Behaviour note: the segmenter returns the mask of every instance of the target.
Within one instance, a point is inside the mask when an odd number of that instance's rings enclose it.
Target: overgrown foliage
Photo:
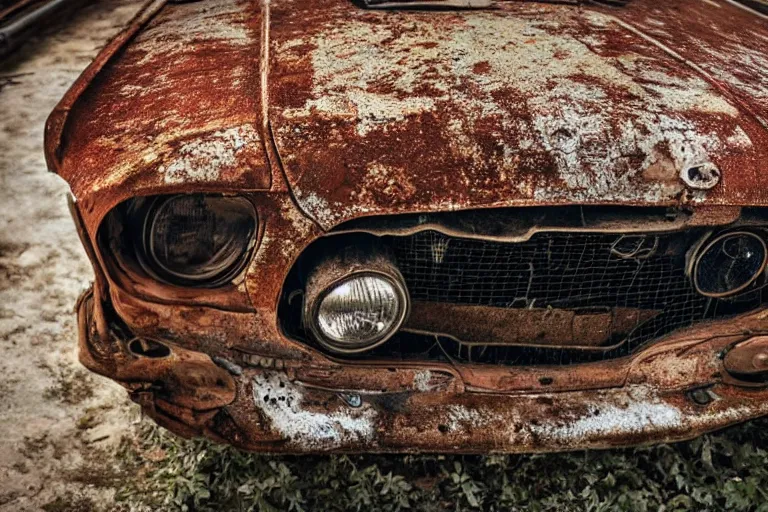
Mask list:
[[[768,511],[768,420],[761,420],[686,443],[628,450],[525,456],[376,456],[282,457],[254,455],[200,440],[186,441],[148,424],[143,427],[140,438],[125,445],[125,464],[136,474],[117,497],[132,510],[205,511],[383,511],[416,510],[560,511],[567,510],[604,511],[685,511],[689,510]]]

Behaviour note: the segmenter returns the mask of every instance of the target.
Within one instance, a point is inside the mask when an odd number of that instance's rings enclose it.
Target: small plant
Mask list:
[[[768,437],[768,420],[760,420],[688,442],[640,449],[525,456],[380,456],[276,457],[250,454],[204,441],[185,441],[148,423],[141,426],[139,438],[124,443],[123,462],[136,476],[117,494],[120,501],[133,510],[202,511],[432,511],[446,510],[529,511],[662,511],[715,510],[768,512]]]

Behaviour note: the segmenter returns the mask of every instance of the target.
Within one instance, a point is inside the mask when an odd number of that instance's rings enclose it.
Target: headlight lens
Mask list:
[[[152,203],[146,214],[142,236],[143,250],[142,263],[148,270],[162,279],[177,285],[218,286],[232,279],[242,270],[257,227],[255,210],[248,200],[241,198],[197,194],[159,198]]]
[[[402,324],[407,312],[407,295],[402,286],[384,275],[370,273],[354,275],[347,278],[331,287],[322,298],[317,308],[315,327],[323,344],[334,351],[350,353],[368,350],[390,338]]]
[[[713,297],[725,297],[737,294],[745,290],[757,280],[765,270],[768,254],[764,240],[756,234],[749,232],[735,232],[720,236],[707,245],[697,258],[694,271],[695,286],[702,295]]]

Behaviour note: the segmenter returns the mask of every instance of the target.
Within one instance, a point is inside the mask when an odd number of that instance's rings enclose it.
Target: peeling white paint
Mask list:
[[[535,435],[546,440],[562,442],[596,439],[611,436],[637,434],[654,430],[669,430],[678,428],[684,424],[684,415],[678,408],[660,400],[651,390],[643,388],[633,390],[628,401],[623,407],[608,401],[602,403],[596,400],[587,402],[588,413],[572,420],[559,423],[549,423],[530,426],[530,431]]]
[[[293,190],[297,197],[301,198],[300,202],[306,213],[323,225],[331,226],[346,218],[368,214],[375,212],[375,207],[368,203],[359,202],[351,204],[331,203],[314,191],[305,192],[298,186],[294,186]],[[432,207],[436,211],[455,211],[463,209],[463,197],[447,198],[433,201]]]
[[[466,407],[462,405],[450,405],[448,408],[448,419],[447,426],[450,432],[459,432],[466,429],[485,428],[492,422],[492,418],[480,410]]]
[[[727,406],[724,398],[715,396],[715,401],[706,407],[673,403],[652,386],[639,385],[618,389],[543,395],[498,397],[511,402],[503,411],[490,407],[471,407],[457,403],[442,406],[434,414],[439,414],[446,433],[459,437],[476,435],[477,431],[492,431],[505,449],[538,445],[573,447],[603,446],[606,441],[614,441],[629,436],[641,436],[651,439],[679,438],[688,432],[708,428],[716,428],[768,413],[768,402],[759,407],[754,404]],[[365,403],[359,408],[339,409],[329,413],[309,411],[304,403],[304,390],[278,373],[264,373],[253,379],[253,399],[257,407],[270,422],[270,426],[292,443],[305,450],[325,450],[376,442],[378,416],[375,410]],[[425,388],[431,376],[427,370],[413,380],[415,388]],[[542,405],[542,398],[550,401],[548,406]],[[541,418],[535,417],[535,411],[541,411]]]
[[[551,400],[551,410],[545,413],[540,422],[532,422],[529,417],[521,417],[513,405],[502,414],[494,414],[488,410],[469,407],[457,404],[447,406],[445,413],[447,431],[458,434],[470,433],[474,430],[499,429],[501,423],[501,433],[509,445],[529,446],[531,442],[548,443],[553,446],[582,446],[599,445],[607,439],[618,439],[622,437],[643,434],[649,437],[678,436],[687,431],[708,427],[715,428],[747,419],[768,412],[768,403],[758,409],[754,405],[746,406],[725,407],[717,400],[708,407],[681,408],[663,399],[658,390],[649,386],[641,385],[621,389],[567,394],[568,409],[557,403],[563,396],[553,394],[535,397],[509,397],[504,400],[528,401],[543,398]],[[528,412],[538,410],[529,403],[522,409]],[[578,404],[579,413],[569,410],[574,404]]]
[[[235,1],[193,3],[173,5],[169,8],[167,16],[162,13],[154,23],[139,33],[134,44],[137,49],[146,53],[138,65],[148,64],[160,54],[182,54],[193,45],[206,41],[226,41],[230,46],[245,45],[253,41],[253,37],[247,30],[247,21],[243,8]],[[182,15],[178,11],[185,11]]]
[[[322,223],[327,224],[331,224],[336,222],[341,217],[341,213],[336,209],[332,209],[327,201],[314,192],[303,193],[300,188],[296,186],[293,191],[297,196],[302,198],[301,203],[304,208],[311,217],[318,220]]]
[[[173,155],[173,159],[165,165],[160,166],[158,170],[166,184],[172,184],[196,181],[216,181],[220,176],[222,171],[237,165],[237,155],[244,148],[255,145],[259,140],[259,134],[250,124],[219,131],[209,135],[183,143]]]
[[[477,182],[472,164],[453,178],[478,194],[504,184],[538,200],[605,201],[642,201],[650,203],[676,199],[683,189],[678,171],[697,162],[707,162],[744,141],[745,133],[738,124],[741,114],[732,102],[697,72],[670,72],[671,55],[641,56],[629,46],[626,54],[607,57],[592,49],[601,46],[601,28],[623,29],[617,19],[600,12],[553,9],[535,17],[479,12],[463,15],[453,29],[445,24],[421,22],[416,14],[413,30],[396,33],[389,23],[373,24],[351,16],[343,24],[336,23],[313,40],[286,42],[276,50],[287,66],[293,58],[307,58],[290,52],[299,42],[315,47],[310,56],[314,69],[312,98],[302,107],[282,113],[294,126],[315,116],[344,121],[353,120],[359,137],[395,129],[410,117],[433,113],[451,118],[442,126],[447,138],[456,141],[444,150],[481,168],[497,168],[497,178]],[[377,172],[350,192],[349,200],[359,203],[353,207],[330,204],[309,190],[297,196],[309,211],[333,222],[376,205],[381,195],[401,198],[412,191],[389,186],[391,180],[399,184],[409,171],[374,162]],[[542,176],[516,173],[520,159],[535,151],[554,156],[562,186]],[[501,156],[489,161],[476,136],[479,122],[500,127],[489,135],[497,140]],[[692,112],[728,120],[733,132],[714,131]],[[674,167],[670,180],[642,179],[646,170],[658,167]],[[568,32],[575,24],[585,24],[596,29],[589,36]],[[622,91],[622,100],[616,100],[616,91]]]
[[[351,408],[330,413],[314,412],[305,408],[303,388],[289,381],[279,373],[262,373],[253,379],[253,399],[256,406],[270,422],[272,428],[295,445],[308,450],[327,450],[372,441],[375,433],[374,426],[377,412],[365,402],[360,408]]]
[[[431,383],[432,377],[432,372],[428,370],[416,371],[413,378],[413,390],[421,392],[428,392],[433,390],[433,387]]]

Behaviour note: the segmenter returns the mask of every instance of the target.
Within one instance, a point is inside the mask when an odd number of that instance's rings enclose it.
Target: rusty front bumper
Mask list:
[[[390,364],[372,365],[316,364],[244,355],[234,351],[212,356],[170,344],[171,354],[160,358],[137,357],[127,349],[127,339],[100,340],[93,319],[93,297],[90,291],[79,301],[80,358],[85,367],[122,383],[145,411],[161,425],[186,437],[205,436],[249,450],[264,452],[397,452],[518,453],[614,447],[685,440],[701,434],[768,414],[768,390],[762,383],[737,380],[725,369],[726,359],[738,362],[744,353],[754,360],[755,346],[768,347],[768,339],[756,335],[768,317],[766,310],[675,334],[626,359],[562,367],[529,367],[509,368]]]

